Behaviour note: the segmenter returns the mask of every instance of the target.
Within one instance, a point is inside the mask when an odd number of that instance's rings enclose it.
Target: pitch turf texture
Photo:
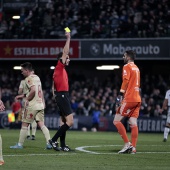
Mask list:
[[[170,141],[162,142],[163,138],[163,134],[140,133],[138,141],[137,152],[135,155],[127,154],[116,154],[122,148],[123,144],[122,140],[117,132],[90,132],[72,131],[68,131],[67,136],[67,143],[72,149],[76,150],[72,152],[65,152],[61,151],[59,152],[52,150],[44,150],[45,146],[45,141],[43,135],[39,129],[37,132],[35,141],[27,140],[25,142],[24,149],[10,149],[9,146],[13,145],[17,142],[19,134],[19,130],[4,130],[0,130],[3,141],[3,152],[5,163],[0,169],[7,170],[115,170],[125,170],[129,169],[138,170],[138,169],[155,170],[159,169],[162,170],[170,170]],[[54,135],[55,131],[50,130],[51,137]]]

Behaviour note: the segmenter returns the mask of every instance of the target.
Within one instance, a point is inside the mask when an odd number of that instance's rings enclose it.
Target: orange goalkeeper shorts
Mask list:
[[[138,118],[139,114],[140,106],[141,106],[141,102],[125,102],[123,101],[121,105],[117,110],[116,114],[121,114],[122,116],[129,117],[133,117]]]

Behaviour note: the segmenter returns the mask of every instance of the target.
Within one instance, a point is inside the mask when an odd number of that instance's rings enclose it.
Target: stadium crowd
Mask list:
[[[20,12],[20,20],[14,20],[7,15],[4,10],[0,12],[0,38],[6,39],[10,38],[20,39],[63,38],[63,28],[67,27],[71,28],[72,32],[72,38],[115,38],[160,37],[170,37],[170,5],[168,0],[98,0],[62,0],[64,1],[56,0],[49,0],[45,5],[41,5],[41,3],[37,3],[33,9],[22,8]]]
[[[113,116],[115,113],[115,100],[117,96],[121,83],[121,76],[114,74],[109,75],[103,80],[99,77],[87,77],[83,74],[70,73],[70,89],[71,105],[75,115],[85,115],[87,116],[92,115],[93,111],[97,109],[101,112],[100,116]],[[169,77],[164,77],[161,75],[151,75],[147,74],[141,79],[142,99],[142,103],[140,112],[140,116],[151,117],[161,117],[159,111],[162,106],[166,90],[168,89],[168,84],[170,81]],[[19,85],[20,82],[23,78],[21,74],[15,71],[2,71],[0,79],[2,86],[2,100],[3,100],[7,110],[9,109],[11,110],[14,102],[14,98],[17,94]],[[56,105],[53,99],[51,90],[52,84],[52,71],[46,70],[42,70],[35,73],[40,76],[42,83],[46,104],[46,114],[56,114]]]

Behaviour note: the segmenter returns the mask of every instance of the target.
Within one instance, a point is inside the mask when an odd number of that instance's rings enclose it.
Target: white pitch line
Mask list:
[[[94,154],[119,154],[117,153],[102,153],[86,150],[86,148],[88,148],[101,147],[116,146],[123,146],[121,145],[97,145],[95,146],[83,146],[75,148],[75,150],[76,150],[87,153]],[[162,154],[167,153],[169,154],[170,152],[137,152],[138,155],[138,153],[141,154],[145,154],[143,153],[152,154],[154,153],[154,154],[158,153]],[[165,146],[163,145],[148,145],[153,147],[156,146]],[[147,145],[141,145],[144,146],[149,146]]]
[[[83,146],[75,148],[75,150],[76,150],[87,153],[92,154],[103,154],[107,155],[105,154],[111,155],[118,154],[117,152],[115,153],[116,152],[112,153],[102,153],[91,151],[85,149],[88,148],[92,148],[103,147],[107,147],[111,146],[110,147],[114,146],[116,147],[120,147],[123,145],[96,145],[94,146]],[[26,156],[64,156],[78,154],[76,153],[72,153],[68,152],[70,153],[66,153],[52,154],[24,154],[16,155],[18,154],[14,155],[4,155],[2,156],[9,157],[15,157],[19,156],[17,157]],[[156,154],[158,153],[162,154],[166,154],[164,153],[170,154],[170,152],[137,152],[137,154]],[[150,147],[165,146],[165,145],[150,145],[149,146]],[[139,145],[142,146],[147,146],[149,145],[145,145]],[[170,145],[166,145],[166,146],[169,146],[170,146]]]
[[[23,156],[63,156],[77,154],[75,153],[70,153],[68,154],[64,153],[62,154],[30,154],[16,155],[4,155],[2,156],[9,157],[13,157],[20,156],[18,157]]]

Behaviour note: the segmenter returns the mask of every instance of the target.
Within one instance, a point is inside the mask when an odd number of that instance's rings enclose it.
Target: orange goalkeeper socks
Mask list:
[[[114,125],[115,125],[119,133],[124,141],[124,143],[128,143],[129,141],[128,136],[127,138],[126,130],[123,124],[119,121],[114,121]]]
[[[135,147],[136,147],[138,136],[138,127],[135,125],[131,126],[133,125],[129,126],[131,127],[131,142],[134,148]]]

